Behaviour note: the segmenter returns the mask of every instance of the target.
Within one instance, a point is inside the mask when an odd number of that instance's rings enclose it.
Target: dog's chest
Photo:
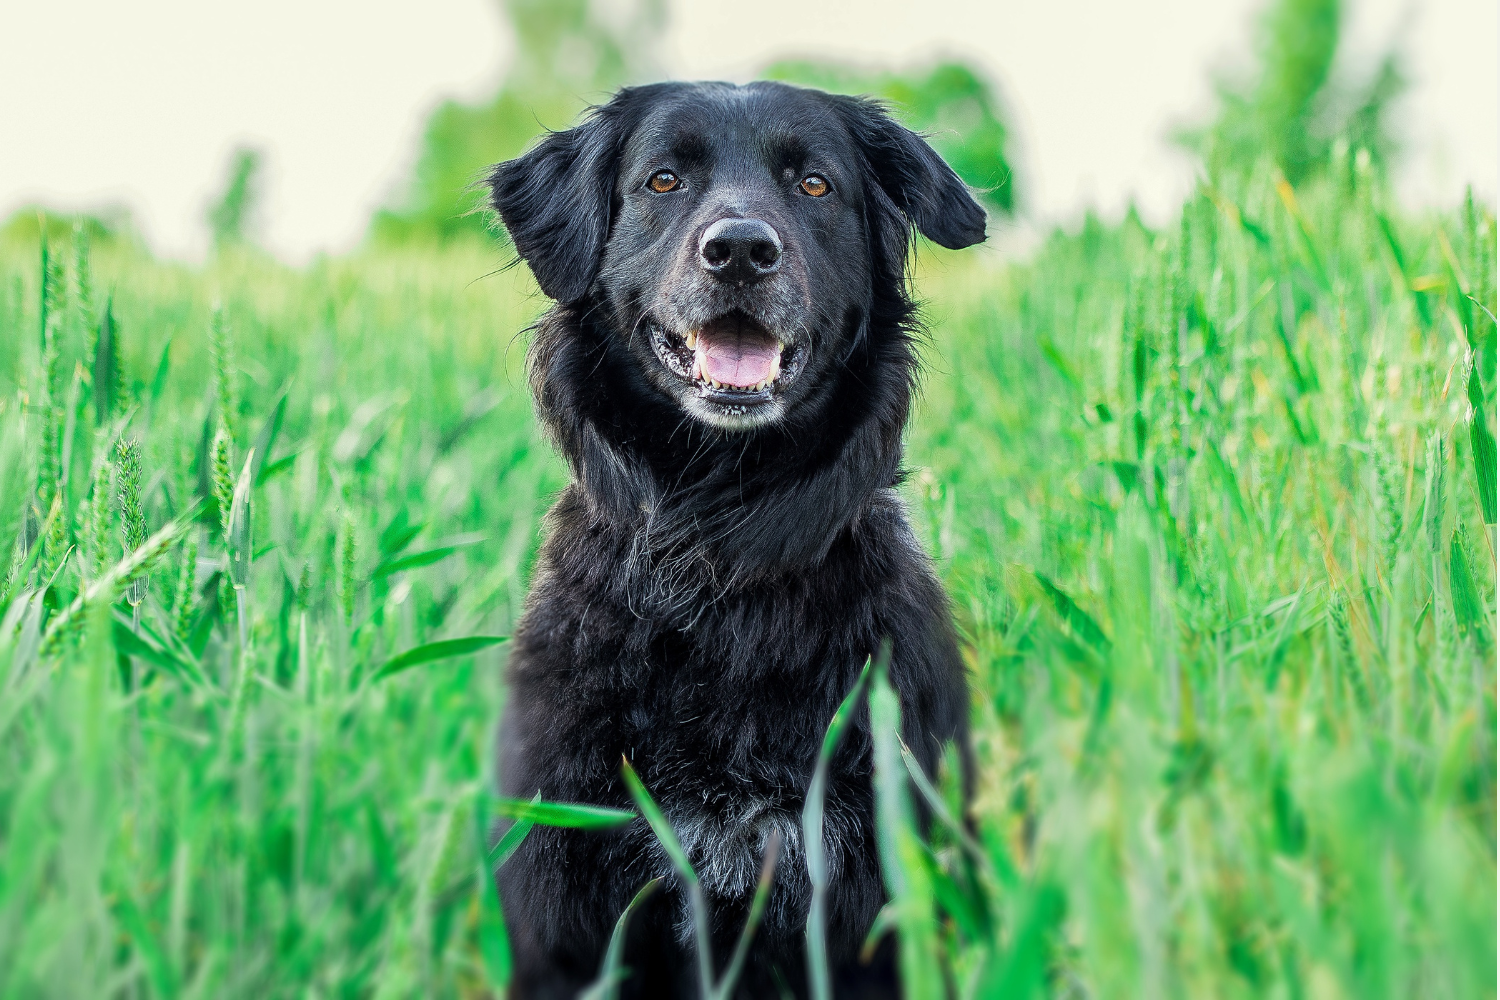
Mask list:
[[[881,537],[867,531],[860,546],[836,547],[823,562],[775,583],[665,608],[649,600],[658,589],[597,535],[555,536],[519,639],[512,695],[525,723],[522,754],[548,796],[623,805],[619,774],[621,756],[628,759],[665,812],[711,897],[740,902],[753,891],[770,837],[780,839],[779,900],[805,891],[805,855],[800,826],[804,798],[827,726],[868,656],[905,610],[892,611],[884,597],[898,559],[882,558]],[[834,869],[872,850],[867,749],[851,731],[830,789],[824,837]],[[650,833],[641,828],[630,839],[652,869],[669,875],[670,862]]]
[[[753,892],[770,836],[777,835],[784,871],[800,871],[805,865],[800,824],[802,806],[826,725],[835,710],[843,686],[826,675],[848,672],[850,684],[856,672],[840,663],[812,663],[813,643],[803,650],[780,649],[770,641],[763,660],[691,635],[667,631],[627,655],[593,705],[613,738],[592,744],[599,767],[616,769],[623,753],[658,798],[710,896],[735,901]],[[669,861],[652,839],[646,850],[665,875]]]

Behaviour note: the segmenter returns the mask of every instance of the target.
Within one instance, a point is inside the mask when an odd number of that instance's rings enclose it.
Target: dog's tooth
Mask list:
[[[698,335],[696,331],[689,331],[686,336],[686,346],[690,349],[695,349],[698,339]]]
[[[701,358],[695,355],[692,370],[692,378],[695,380],[701,380],[703,376],[701,369]]]

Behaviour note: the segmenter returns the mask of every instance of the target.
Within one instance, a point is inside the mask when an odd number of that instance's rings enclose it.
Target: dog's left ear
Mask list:
[[[492,206],[500,216],[521,258],[528,263],[544,294],[561,303],[573,303],[584,296],[597,273],[610,224],[611,201],[622,131],[618,106],[608,105],[592,110],[582,123],[566,131],[551,133],[525,155],[496,165],[486,179]]]
[[[840,98],[840,108],[853,135],[860,146],[879,187],[917,230],[934,242],[949,249],[962,249],[985,240],[985,210],[976,202],[961,179],[922,137],[901,125],[878,102],[857,98]]]

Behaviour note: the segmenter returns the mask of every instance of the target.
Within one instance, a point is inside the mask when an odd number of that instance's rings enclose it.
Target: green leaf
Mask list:
[[[1043,335],[1039,341],[1039,347],[1044,357],[1052,366],[1057,373],[1075,390],[1080,389],[1081,381],[1071,365],[1050,337]]]
[[[1470,568],[1465,535],[1461,525],[1453,533],[1450,543],[1450,587],[1455,618],[1460,632],[1466,634],[1477,632],[1482,628],[1485,618],[1482,602]]]
[[[383,556],[392,556],[403,550],[426,527],[424,522],[410,524],[407,510],[403,507],[397,513],[381,534],[378,542],[379,550]]]
[[[371,676],[372,682],[384,679],[394,674],[422,664],[449,658],[467,655],[508,640],[508,636],[473,636],[462,638],[436,641],[415,647],[385,661]]]
[[[270,415],[262,426],[252,446],[252,456],[254,460],[250,467],[249,483],[256,485],[261,483],[266,459],[271,454],[283,422],[289,392],[284,389],[273,407]]]
[[[256,482],[257,486],[262,486],[269,482],[277,476],[291,469],[299,453],[294,452],[263,466]]]
[[[535,824],[535,820],[530,817],[523,817],[515,820],[498,842],[488,851],[487,858],[488,871],[493,872],[499,869],[514,853]],[[533,806],[540,802],[541,795],[538,791],[529,802]]]
[[[460,550],[481,540],[481,538],[473,538],[451,544],[418,551],[402,556],[385,559],[377,565],[372,574],[374,578],[379,579],[401,571],[423,567],[440,561]]]
[[[1040,572],[1033,571],[1033,575],[1052,602],[1057,613],[1081,639],[1102,652],[1109,649],[1110,642],[1095,619],[1086,612],[1065,592]]]
[[[160,645],[152,642],[133,631],[130,623],[116,615],[112,624],[112,636],[115,648],[121,654],[138,658],[159,667],[183,682],[195,687],[207,687],[206,682],[197,664]]]
[[[150,387],[149,398],[153,405],[159,400],[165,388],[169,376],[170,366],[170,354],[173,338],[168,336],[161,350]]]
[[[586,804],[549,802],[511,798],[496,799],[495,812],[498,816],[532,824],[545,826],[592,830],[615,828],[627,824],[636,818],[636,812]]]

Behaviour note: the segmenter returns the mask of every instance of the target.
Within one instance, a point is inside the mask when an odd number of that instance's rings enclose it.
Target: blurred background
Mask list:
[[[244,239],[293,264],[379,240],[446,239],[481,228],[464,188],[483,164],[518,153],[543,126],[557,128],[623,83],[665,78],[747,80],[766,75],[890,98],[987,196],[1003,246],[1030,245],[1030,235],[1093,210],[1117,220],[1133,203],[1146,221],[1161,222],[1177,210],[1214,147],[1225,157],[1269,128],[1288,137],[1286,148],[1260,150],[1293,178],[1343,137],[1380,152],[1399,198],[1409,209],[1450,202],[1466,183],[1492,200],[1497,176],[1497,7],[1491,0],[1367,0],[1361,3],[1159,0],[1144,5],[1074,0],[1043,4],[974,0],[712,3],[701,0],[432,0],[426,3],[270,0],[254,5],[153,0],[131,4],[68,0],[0,6],[0,35],[12,40],[0,68],[0,218],[34,217],[33,207],[90,214],[137,233],[157,255],[198,261],[217,239]]]

